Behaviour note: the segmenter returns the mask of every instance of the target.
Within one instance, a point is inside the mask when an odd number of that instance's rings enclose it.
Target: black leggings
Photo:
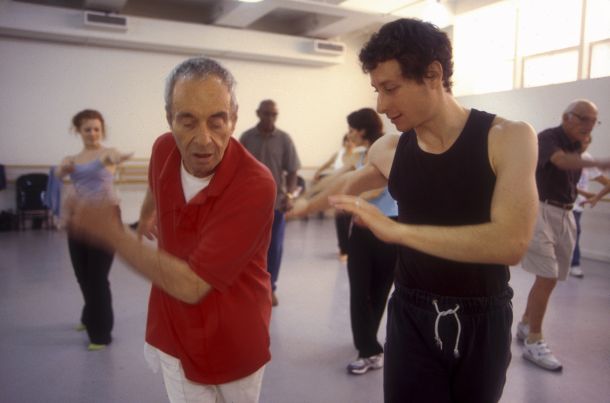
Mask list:
[[[501,295],[477,298],[458,298],[437,296],[423,291],[411,289],[396,284],[396,289],[391,298],[388,306],[387,339],[385,348],[384,393],[386,403],[429,403],[493,403],[500,399],[506,379],[506,372],[511,359],[512,289],[507,288]],[[459,306],[454,314],[449,312]]]
[[[377,333],[386,304],[388,295],[392,285],[397,257],[397,245],[387,244],[376,238],[370,230],[354,225],[349,239],[348,274],[350,289],[350,311],[352,332],[355,346],[359,353],[359,357],[368,357],[381,353],[383,348],[377,339]]]
[[[351,214],[336,212],[335,215],[335,224],[339,249],[342,256],[348,254],[349,236],[349,232],[352,218]]]
[[[113,316],[111,292],[108,276],[113,260],[114,254],[82,241],[68,236],[68,243],[70,256],[77,280],[84,298],[84,305],[81,316],[81,323],[85,325],[91,343],[100,344],[108,344],[112,341],[111,334],[113,326]]]

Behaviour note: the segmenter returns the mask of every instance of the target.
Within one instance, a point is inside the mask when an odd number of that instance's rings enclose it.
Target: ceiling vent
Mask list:
[[[101,12],[85,11],[84,14],[84,25],[88,27],[105,29],[112,30],[123,31],[127,31],[128,25],[127,17],[118,15]]]
[[[321,40],[314,40],[313,45],[313,52],[315,53],[328,55],[339,56],[344,56],[346,45],[340,42],[336,42]]]

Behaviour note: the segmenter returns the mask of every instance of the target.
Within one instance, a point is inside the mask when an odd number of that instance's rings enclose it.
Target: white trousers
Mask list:
[[[246,377],[230,382],[218,385],[210,385],[202,384],[191,381],[186,378],[181,364],[178,359],[159,350],[155,349],[159,353],[160,364],[167,393],[171,403],[258,403],[265,366],[263,366],[252,374]]]

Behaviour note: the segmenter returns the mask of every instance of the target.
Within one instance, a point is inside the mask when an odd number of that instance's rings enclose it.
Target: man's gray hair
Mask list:
[[[225,84],[229,92],[231,100],[231,107],[233,112],[237,112],[237,101],[235,95],[235,89],[236,83],[232,74],[215,60],[203,57],[194,57],[183,62],[174,68],[169,75],[166,80],[165,92],[164,96],[166,113],[170,115],[173,98],[173,90],[178,79],[204,79],[210,76],[215,76],[219,78],[223,84]]]

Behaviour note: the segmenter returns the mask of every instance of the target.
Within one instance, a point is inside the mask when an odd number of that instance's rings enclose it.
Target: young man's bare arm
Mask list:
[[[340,194],[354,195],[358,195],[366,191],[385,187],[387,184],[389,173],[393,160],[399,135],[385,135],[375,142],[368,151],[368,161],[363,168],[354,171],[350,171],[334,177],[327,182],[324,189],[308,200],[297,200],[293,209],[287,216],[287,218],[300,217],[312,213],[324,210],[330,207],[329,196]]]
[[[488,223],[453,227],[441,226],[398,224],[385,217],[379,210],[357,198],[346,196],[338,196],[333,199],[334,205],[357,216],[359,222],[369,227],[377,237],[387,242],[401,244],[438,257],[463,262],[480,263],[517,264],[526,250],[533,231],[538,205],[535,181],[535,172],[537,157],[537,141],[535,133],[530,125],[505,121],[499,119],[491,130],[489,144],[490,160],[497,177],[491,207],[491,219]]]
[[[361,169],[349,172],[339,175],[328,181],[325,188],[310,199],[298,199],[295,203],[294,208],[287,214],[287,218],[293,218],[305,216],[312,213],[325,210],[330,207],[329,196],[337,194],[359,194],[365,191],[382,187],[387,186],[387,181],[383,175],[374,166],[369,163]]]

